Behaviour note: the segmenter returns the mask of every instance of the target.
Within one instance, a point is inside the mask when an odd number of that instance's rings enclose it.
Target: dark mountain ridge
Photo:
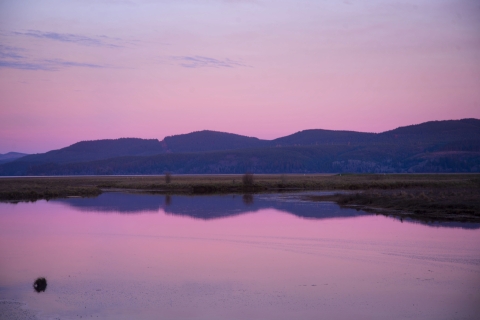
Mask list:
[[[28,155],[24,153],[12,152],[7,152],[9,153],[1,154],[0,155],[0,164],[10,162],[23,157]]]
[[[126,138],[111,140],[83,141],[62,149],[25,157],[0,166],[0,175],[55,175],[78,174],[161,174],[167,171],[175,173],[241,173],[248,171],[263,173],[273,173],[292,172],[300,173],[315,172],[480,172],[480,119],[464,119],[462,120],[435,121],[403,127],[377,134],[349,131],[339,131],[315,129],[302,131],[288,136],[272,140],[265,140],[233,134],[211,131],[200,131],[187,134],[167,137],[163,141]]]
[[[167,152],[180,153],[202,152],[224,150],[242,149],[263,147],[269,145],[269,141],[259,139],[254,137],[250,137],[229,133],[206,130],[184,134],[165,137],[162,142]]]
[[[377,134],[373,133],[367,133],[351,131],[340,131],[317,129],[311,129],[298,132],[291,135],[272,140],[270,144],[273,146],[302,146],[325,145],[345,145],[366,143],[374,139]]]
[[[478,139],[478,134],[480,134],[480,119],[467,118],[469,119],[437,121],[432,121],[419,124],[401,127],[378,134],[381,135],[419,135],[428,136],[441,134],[442,140],[446,137],[455,138],[467,138]],[[468,136],[468,134],[472,134],[472,136]]]
[[[41,154],[34,154],[23,157],[21,161],[40,164],[41,163],[66,163],[75,162],[92,161],[111,158],[123,156],[144,156],[153,155],[165,152],[165,150],[161,143],[156,139],[122,138],[118,139],[111,139],[88,141],[82,141],[61,149],[51,151]]]

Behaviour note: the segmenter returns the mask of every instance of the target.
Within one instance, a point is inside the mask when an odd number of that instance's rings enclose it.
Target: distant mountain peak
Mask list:
[[[163,141],[167,146],[169,152],[201,152],[233,149],[252,148],[261,147],[266,145],[266,141],[253,137],[249,137],[231,133],[208,130],[204,130],[200,131],[195,131],[190,133],[170,136],[165,137]]]
[[[0,155],[0,164],[10,162],[18,159],[28,155],[28,154],[16,152],[7,152],[9,153],[1,154]]]
[[[384,132],[381,134],[411,134],[434,135],[449,133],[453,133],[457,132],[456,136],[460,135],[466,138],[474,138],[480,134],[480,120],[472,118],[465,118],[467,119],[453,120],[442,120],[430,121],[418,124],[399,127],[395,129]]]

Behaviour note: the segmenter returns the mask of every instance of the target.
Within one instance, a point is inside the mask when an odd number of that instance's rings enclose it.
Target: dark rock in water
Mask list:
[[[34,290],[39,293],[40,292],[45,292],[47,286],[47,282],[45,278],[41,277],[43,278],[39,278],[36,280],[35,281],[33,285]]]

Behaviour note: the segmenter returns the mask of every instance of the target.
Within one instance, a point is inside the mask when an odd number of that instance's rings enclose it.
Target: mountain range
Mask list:
[[[9,153],[1,154],[0,155],[0,164],[10,162],[20,158],[26,156],[27,154],[15,152],[7,152]]]
[[[39,175],[157,174],[171,172],[175,174],[240,173],[248,172],[261,173],[313,173],[317,172],[330,173],[353,172],[363,173],[442,172],[480,172],[480,119],[463,119],[461,120],[433,121],[399,128],[381,133],[369,133],[350,131],[340,131],[316,129],[300,131],[291,135],[271,140],[263,140],[258,138],[207,130],[166,137],[161,141],[153,139],[124,138],[108,140],[82,141],[61,149],[33,155],[17,155],[3,158],[0,154],[0,175],[6,176]]]

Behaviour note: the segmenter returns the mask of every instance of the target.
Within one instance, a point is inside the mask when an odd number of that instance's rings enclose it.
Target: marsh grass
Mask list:
[[[99,195],[103,191],[112,191],[116,190],[149,192],[163,194],[170,194],[249,193],[318,190],[339,190],[350,191],[350,193],[338,195],[333,199],[322,197],[309,199],[323,201],[328,200],[337,201],[340,205],[367,209],[380,208],[393,211],[403,211],[418,215],[430,216],[441,215],[456,219],[464,219],[465,215],[472,217],[480,217],[480,174],[351,174],[347,175],[297,174],[281,175],[270,175],[256,174],[245,181],[246,175],[175,175],[175,179],[168,184],[165,176],[97,176],[0,178],[0,200],[17,201],[31,201],[74,196],[87,197]]]
[[[98,196],[102,192],[100,188],[86,181],[73,179],[61,178],[2,178],[0,181],[0,200],[14,200],[35,201],[41,199],[47,199],[62,198],[71,196],[88,197]]]
[[[447,188],[423,189],[413,188],[415,189],[395,190],[374,190],[344,194],[338,194],[331,196],[315,196],[305,197],[309,200],[318,201],[333,201],[344,207],[356,208],[371,212],[399,216],[407,216],[414,219],[427,221],[431,220],[480,222],[480,188]]]
[[[343,206],[387,214],[402,215],[406,214],[418,219],[426,219],[456,221],[480,221],[480,174],[393,174],[389,175],[379,174],[324,175],[320,174],[312,175],[289,174],[287,179],[285,175],[266,175],[256,174],[254,179],[244,175],[176,175],[174,181],[167,182],[166,176],[101,176],[0,178],[0,201],[35,201],[39,199],[47,199],[70,197],[95,197],[103,191],[112,191],[117,190],[150,192],[168,195],[185,193],[190,194],[233,193],[249,194],[263,192],[273,192],[315,190],[342,190],[351,192],[325,197],[309,197],[309,200],[320,201],[332,200]]]

